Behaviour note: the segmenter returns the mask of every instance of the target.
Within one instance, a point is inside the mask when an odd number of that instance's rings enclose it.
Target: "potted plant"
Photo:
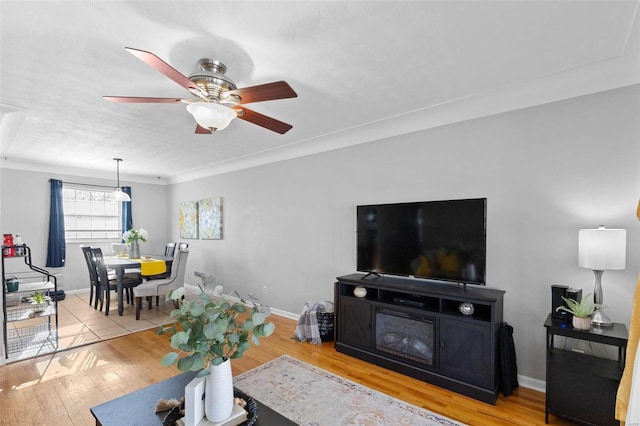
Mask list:
[[[123,233],[122,238],[126,244],[130,246],[130,253],[129,257],[133,259],[140,258],[139,241],[146,242],[148,237],[148,231],[142,228],[138,230],[133,228]]]
[[[193,300],[186,300],[184,286],[167,294],[166,299],[177,303],[177,308],[169,315],[177,321],[170,326],[161,326],[158,330],[158,334],[171,333],[170,345],[179,352],[169,352],[163,357],[161,364],[167,366],[176,365],[180,371],[199,371],[198,376],[206,376],[205,411],[207,419],[212,422],[222,421],[228,418],[233,407],[233,389],[230,360],[240,358],[252,344],[259,345],[259,338],[270,336],[275,329],[275,324],[265,321],[270,314],[269,308],[253,303],[249,304],[240,298],[238,303],[222,295],[219,286],[217,290],[219,296],[211,297],[201,285],[199,297]],[[222,409],[215,410],[216,405]]]
[[[591,327],[591,316],[596,310],[596,306],[587,303],[589,294],[587,297],[583,297],[581,301],[579,302],[573,299],[562,297],[563,300],[567,306],[560,306],[556,308],[556,311],[564,311],[573,315],[572,322],[573,327],[580,330],[589,330]]]
[[[39,292],[35,292],[26,299],[33,305],[34,312],[42,312],[46,307],[51,298],[43,293]]]

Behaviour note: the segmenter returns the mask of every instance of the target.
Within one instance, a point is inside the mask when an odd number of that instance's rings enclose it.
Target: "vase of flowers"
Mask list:
[[[129,258],[135,259],[140,258],[140,254],[139,241],[146,242],[148,237],[148,233],[145,229],[141,228],[137,230],[133,228],[123,233],[122,239],[124,240],[126,244],[130,246]]]
[[[181,287],[169,293],[166,297],[167,301],[171,300],[178,304],[178,308],[169,315],[177,321],[169,326],[161,326],[158,330],[158,334],[171,333],[170,345],[179,352],[169,352],[163,357],[161,364],[167,366],[176,365],[180,371],[199,371],[198,376],[207,376],[205,387],[205,415],[210,422],[219,422],[228,418],[233,408],[233,386],[230,360],[242,357],[252,344],[259,345],[259,338],[270,336],[275,329],[275,324],[265,321],[270,314],[269,308],[252,303],[250,304],[238,297],[239,303],[221,295],[221,289],[217,286],[215,294],[221,296],[211,297],[202,285],[199,297],[193,300],[184,300],[185,288]]]

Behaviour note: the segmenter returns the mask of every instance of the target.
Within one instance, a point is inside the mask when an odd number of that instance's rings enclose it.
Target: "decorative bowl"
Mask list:
[[[353,292],[356,297],[362,298],[366,296],[367,292],[366,288],[365,288],[361,286],[356,286]]]
[[[474,306],[473,304],[468,302],[464,302],[459,305],[459,309],[462,314],[468,316],[473,314],[474,312]]]

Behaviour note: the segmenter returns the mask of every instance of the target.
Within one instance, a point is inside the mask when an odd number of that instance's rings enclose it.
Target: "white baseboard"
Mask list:
[[[518,375],[518,381],[520,386],[540,392],[546,393],[546,382],[541,380],[531,378],[526,376]]]
[[[293,313],[286,311],[270,307],[270,309],[273,314],[297,321],[299,317],[299,314]],[[185,283],[185,288],[197,292],[199,291],[199,286]],[[239,298],[235,296],[226,294],[225,296],[234,301],[239,301]]]

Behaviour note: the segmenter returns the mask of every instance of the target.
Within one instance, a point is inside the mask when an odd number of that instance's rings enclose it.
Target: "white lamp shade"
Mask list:
[[[212,102],[198,102],[194,103],[191,103],[186,107],[188,112],[192,114],[199,125],[205,128],[213,131],[217,130],[221,130],[227,127],[232,120],[237,117],[237,113],[231,108]]]
[[[117,188],[112,192],[108,195],[109,201],[113,201],[130,202],[131,200],[130,196],[124,192],[119,188]]]
[[[621,270],[626,268],[626,229],[608,229],[601,227],[597,229],[583,229],[579,230],[579,266],[594,270]]]

